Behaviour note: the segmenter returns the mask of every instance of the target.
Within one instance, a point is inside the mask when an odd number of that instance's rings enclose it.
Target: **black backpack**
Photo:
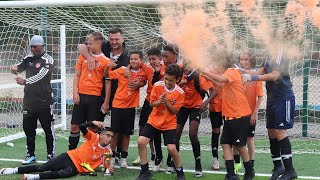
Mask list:
[[[203,100],[207,94],[208,98],[209,97],[208,92],[202,89],[201,90],[199,78],[199,73],[196,71],[194,71],[190,76],[186,76],[187,81],[190,82],[192,80],[194,80],[194,86],[195,88],[202,98]]]

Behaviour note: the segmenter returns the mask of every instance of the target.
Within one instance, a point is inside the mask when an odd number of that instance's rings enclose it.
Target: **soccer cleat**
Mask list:
[[[168,166],[167,167],[167,168],[165,172],[167,174],[174,174],[176,171],[174,167]]]
[[[136,180],[147,180],[151,178],[153,176],[150,170],[149,170],[145,172],[140,171],[140,173],[138,177],[137,176]]]
[[[54,154],[48,154],[47,157],[47,161],[49,161],[53,159],[55,157]]]
[[[161,170],[160,169],[162,163],[162,159],[157,159],[156,157],[154,164],[153,171],[157,172]]]
[[[297,177],[298,177],[296,172],[294,171],[285,171],[279,179],[280,180],[290,180],[297,179]]]
[[[39,180],[40,179],[39,174],[23,174],[21,179],[24,180]]]
[[[180,174],[177,174],[177,180],[185,180],[186,179],[184,173]]]
[[[203,176],[203,175],[202,171],[198,170],[196,170],[195,173],[195,177],[198,178]]]
[[[212,166],[213,170],[219,170],[220,168],[219,160],[215,157],[213,159],[213,165]]]
[[[113,159],[115,160],[114,166],[116,164],[120,165],[121,158],[120,158],[117,156],[116,155]]]
[[[285,168],[282,166],[279,167],[272,170],[272,176],[268,179],[271,180],[277,180],[281,174],[282,175],[285,171]]]
[[[241,162],[239,163],[234,163],[234,170],[235,174],[238,174],[240,169],[242,168],[242,163]]]
[[[244,176],[243,180],[253,180],[255,176],[254,173],[245,173]]]
[[[120,161],[120,167],[123,168],[127,168],[128,167],[127,160],[126,158],[121,158]]]
[[[32,156],[29,154],[28,153],[24,161],[22,161],[22,165],[28,165],[36,162],[36,157],[34,156]]]
[[[94,170],[89,163],[81,163],[81,166],[89,171],[90,173],[95,172]]]
[[[239,177],[236,175],[231,176],[227,174],[225,177],[225,180],[239,180]]]
[[[4,168],[0,169],[0,175],[14,174],[17,173],[18,169],[17,171],[17,168]]]
[[[135,166],[139,166],[141,161],[140,162],[140,157],[138,156],[136,160],[133,161],[133,165]]]
[[[153,169],[155,165],[155,161],[151,160],[147,163],[149,164],[149,168],[152,169]]]

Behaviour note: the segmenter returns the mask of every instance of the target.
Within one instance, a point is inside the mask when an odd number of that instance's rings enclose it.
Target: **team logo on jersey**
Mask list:
[[[175,104],[176,100],[174,99],[170,99],[169,101],[173,106]]]
[[[100,63],[96,63],[96,67],[101,67],[101,64]]]
[[[37,63],[35,67],[38,68],[40,68],[41,64],[39,63]]]

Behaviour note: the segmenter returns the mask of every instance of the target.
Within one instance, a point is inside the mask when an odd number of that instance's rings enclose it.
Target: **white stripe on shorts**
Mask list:
[[[289,124],[290,120],[290,111],[291,110],[290,106],[291,108],[290,104],[290,100],[288,101],[286,101],[286,120]]]

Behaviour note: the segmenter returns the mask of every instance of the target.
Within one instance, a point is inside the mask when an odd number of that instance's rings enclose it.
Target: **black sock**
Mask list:
[[[116,156],[116,152],[114,151],[112,151],[112,158],[115,158]]]
[[[254,168],[254,161],[256,160],[251,160],[252,168]]]
[[[226,160],[225,163],[227,171],[227,175],[231,176],[235,176],[234,167],[234,161],[232,160]]]
[[[271,155],[274,166],[275,169],[280,167],[282,166],[280,153],[280,149],[279,142],[278,143],[277,139],[269,139],[270,143],[270,147]]]
[[[292,152],[291,145],[290,141],[288,137],[287,137],[283,139],[279,141],[278,141],[280,146],[281,152],[281,156],[284,166],[287,172],[288,171],[294,171],[293,165],[292,162]]]
[[[122,151],[121,154],[121,158],[127,158],[128,154],[128,152],[124,151]]]
[[[167,166],[172,167],[173,167],[172,163],[172,159],[170,154],[168,154],[167,161]]]
[[[142,172],[146,172],[149,171],[149,164],[147,163],[143,165],[141,165],[141,170]]]
[[[200,149],[200,145],[199,141],[195,141],[197,142],[193,142],[192,145],[193,152],[195,160],[195,169],[198,170],[202,170],[201,163],[201,158]]]
[[[155,159],[156,155],[152,153],[151,154],[151,160],[154,161],[155,161]]]
[[[80,132],[75,133],[71,132],[70,131],[69,142],[69,150],[73,150],[73,149],[77,148],[77,146],[79,142],[80,136]]]
[[[212,152],[212,156],[217,158],[218,160],[218,146],[220,133],[216,134],[218,133],[214,133],[212,132],[211,142]]]
[[[247,162],[243,162],[245,170],[245,173],[252,174],[253,172],[253,168],[250,160]]]
[[[236,155],[234,155],[234,159],[235,163],[240,163],[240,154]]]

